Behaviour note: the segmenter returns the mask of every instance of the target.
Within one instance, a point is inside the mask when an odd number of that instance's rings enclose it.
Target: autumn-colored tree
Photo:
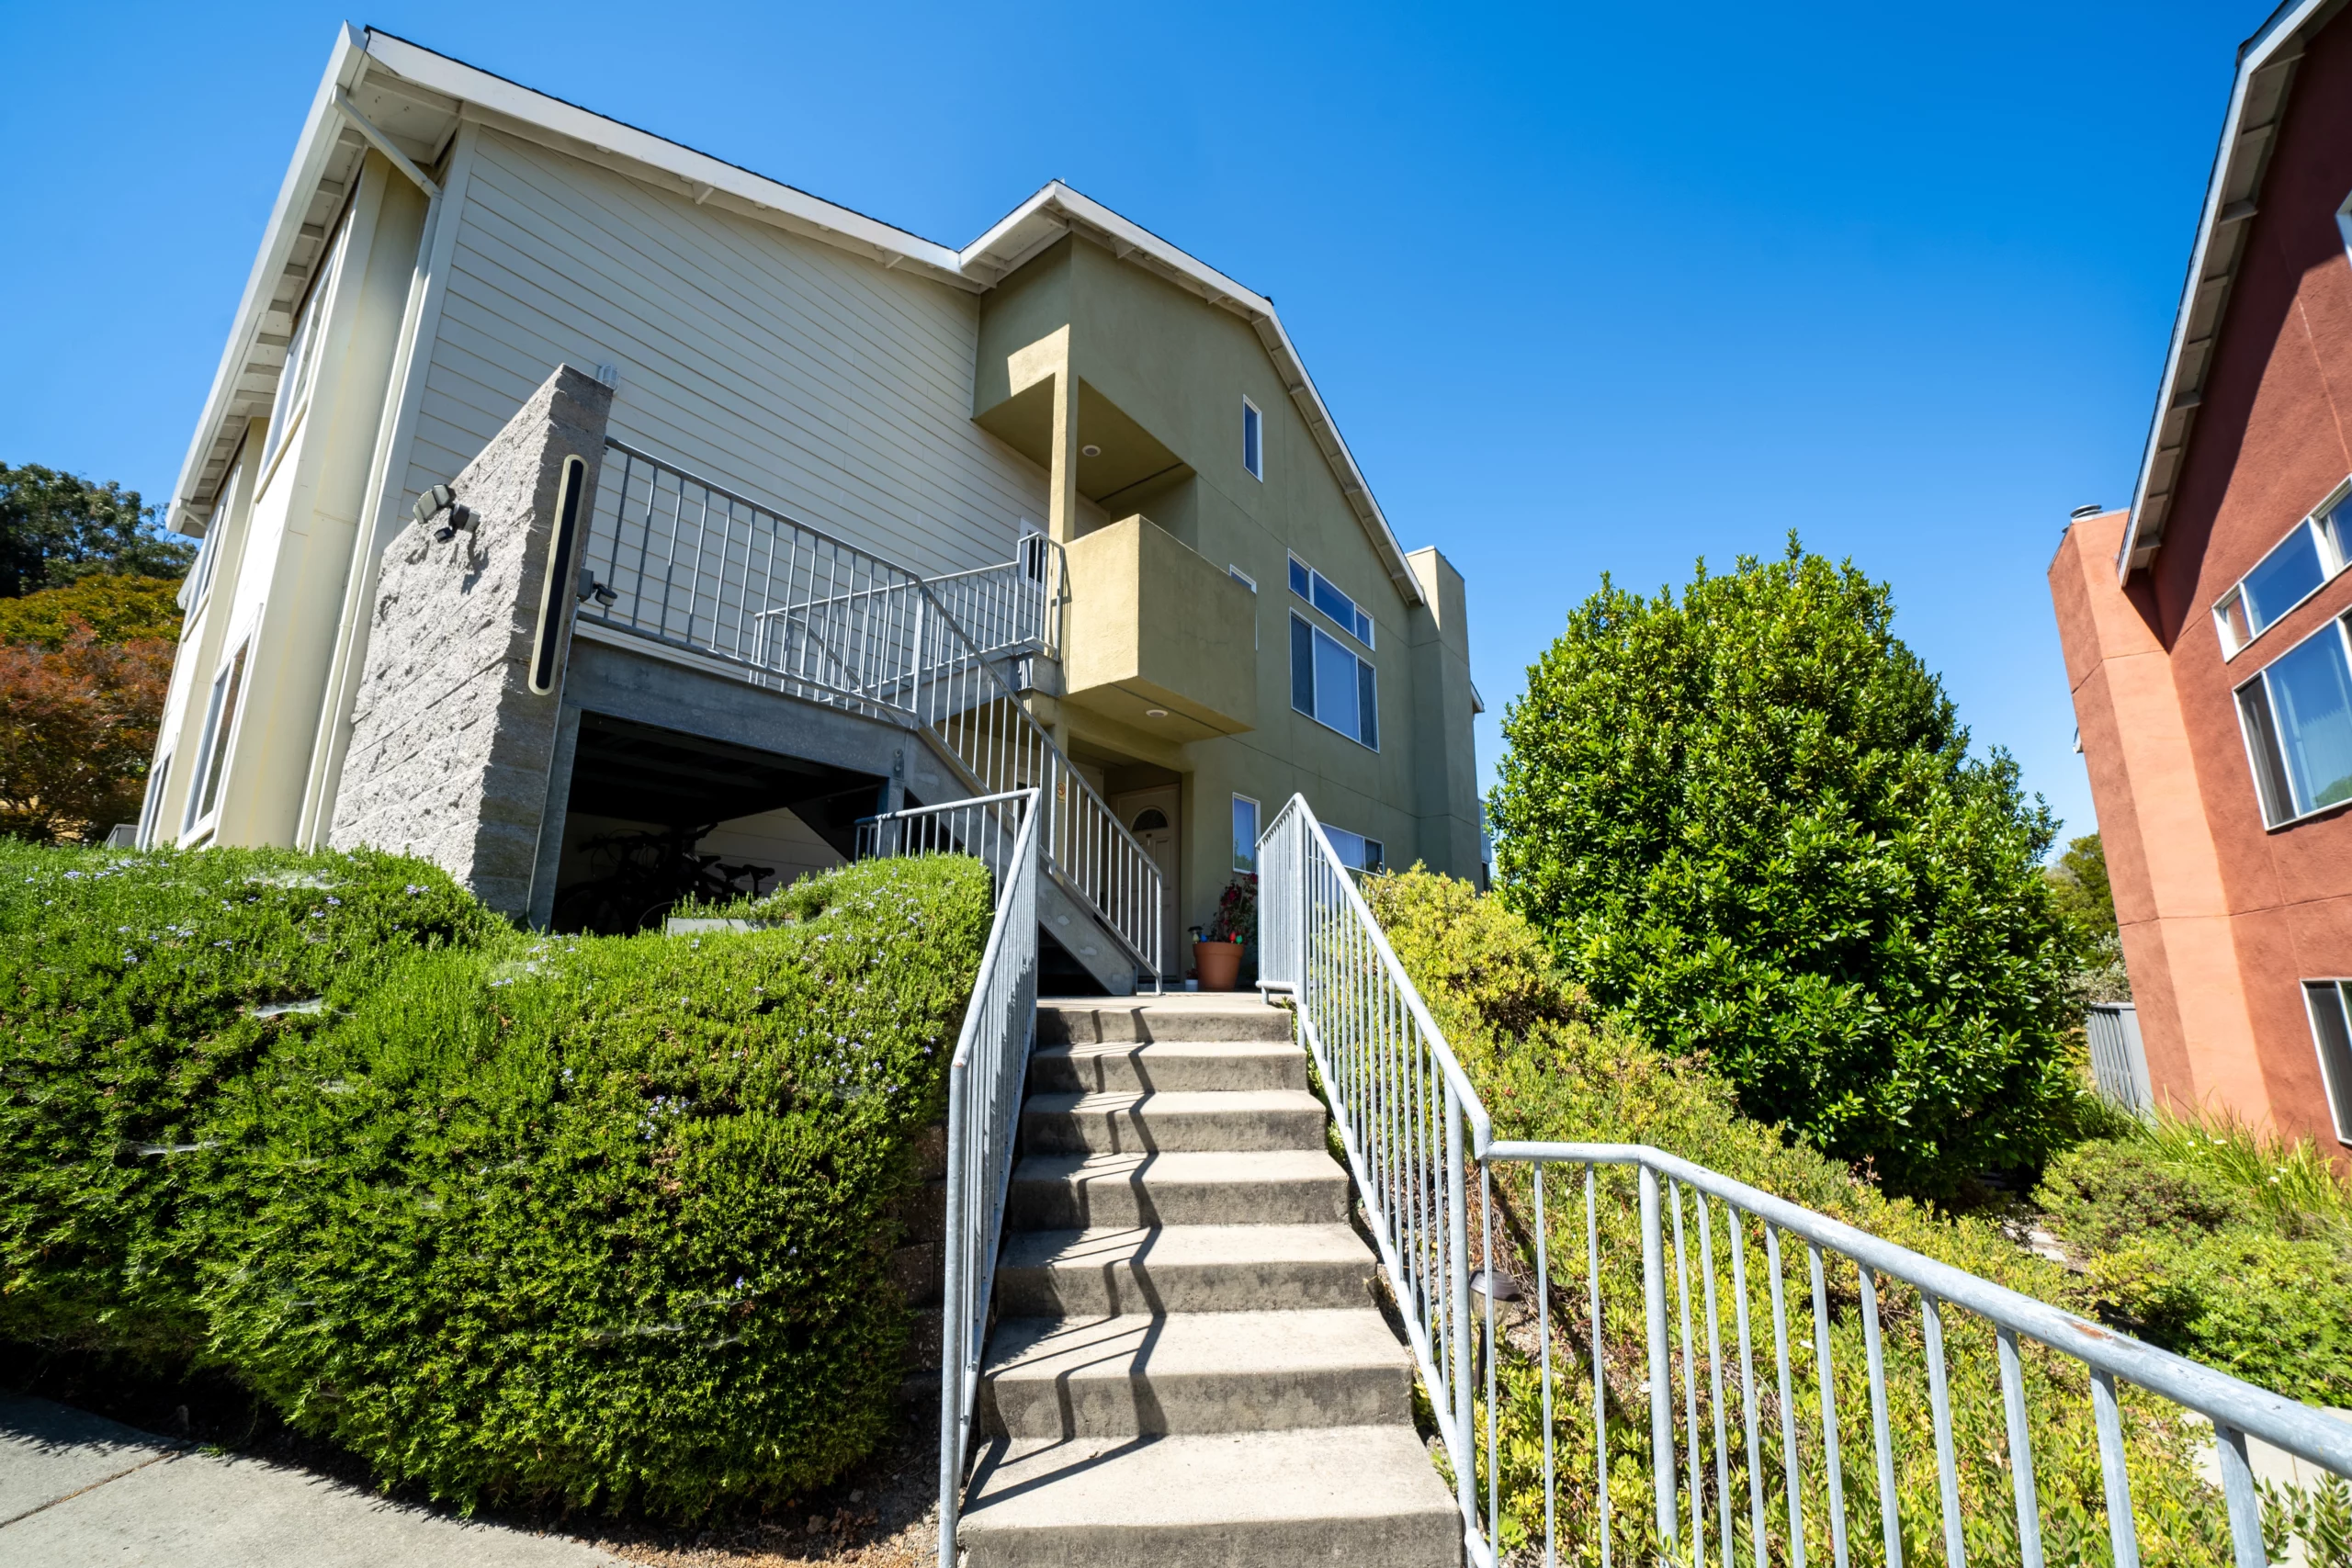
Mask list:
[[[87,839],[138,816],[177,642],[176,581],[147,577],[88,576],[63,587],[0,601],[0,832],[45,842]]]

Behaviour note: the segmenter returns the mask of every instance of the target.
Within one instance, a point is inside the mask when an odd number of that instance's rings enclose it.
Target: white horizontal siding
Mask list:
[[[970,420],[978,302],[954,290],[688,200],[530,143],[483,130],[465,197],[406,478],[412,493],[461,469],[559,364],[620,367],[611,434],[808,524],[927,572],[1008,559],[1018,521],[1046,518],[1046,478]]]

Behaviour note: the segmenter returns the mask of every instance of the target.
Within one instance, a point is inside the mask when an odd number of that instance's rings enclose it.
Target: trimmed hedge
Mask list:
[[[88,1049],[9,1047],[5,1182],[8,1333],[219,1363],[249,1383],[296,1426],[346,1445],[388,1481],[410,1481],[462,1506],[518,1498],[642,1508],[675,1518],[820,1483],[864,1456],[886,1429],[905,1341],[907,1308],[885,1273],[897,1204],[916,1180],[914,1136],[942,1111],[944,1064],[989,927],[988,878],[977,863],[953,858],[867,863],[797,885],[769,903],[784,928],[696,937],[539,939],[511,932],[433,872],[387,857],[137,856],[17,850],[0,873],[33,896],[0,907],[12,939],[27,914],[120,901],[151,880],[248,886],[249,897],[183,898],[172,940],[218,970],[187,1016],[121,1003],[144,971],[76,944],[62,962],[15,964],[0,1009],[17,1029],[44,1005],[90,1018]],[[43,1143],[19,1133],[61,1098],[92,1106]],[[245,1007],[309,990],[327,1010],[253,1020]],[[447,912],[422,935],[401,899]],[[209,917],[247,922],[243,941],[214,936]],[[45,1157],[75,1168],[45,1180],[30,1163]]]
[[[418,952],[481,948],[507,939],[507,929],[439,872],[421,862],[383,855],[308,856],[273,851],[132,853],[33,847],[0,837],[0,1335],[53,1345],[128,1352],[147,1362],[185,1361],[202,1348],[191,1210],[210,1173],[201,1145],[224,1093],[243,1080],[278,1043],[310,1034],[328,1014],[256,1010],[318,998],[346,1007]]]

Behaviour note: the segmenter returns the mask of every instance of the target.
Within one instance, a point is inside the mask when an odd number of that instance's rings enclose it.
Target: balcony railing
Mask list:
[[[608,440],[579,585],[578,619],[729,665],[748,681],[808,701],[844,708],[920,732],[976,797],[1039,791],[1039,845],[1046,873],[1094,914],[1137,965],[1159,981],[1162,948],[1161,877],[1157,864],[1023,705],[1005,672],[1022,657],[1055,652],[1065,582],[1060,551],[1047,538],[1026,533],[1008,563],[930,580],[623,444]]]

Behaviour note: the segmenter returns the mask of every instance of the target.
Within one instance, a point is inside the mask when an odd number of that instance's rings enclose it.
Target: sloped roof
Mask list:
[[[266,411],[299,296],[359,160],[370,143],[429,168],[460,121],[470,119],[541,141],[682,194],[967,291],[983,293],[1067,232],[1077,231],[1251,323],[1398,592],[1412,604],[1422,597],[1399,543],[1269,299],[1058,180],[1050,182],[961,251],[949,248],[820,197],[387,34],[344,28],[271,217],[225,353],[173,495],[172,524],[185,533],[201,531],[193,511],[207,503],[232,456],[241,419]]]
[[[2182,470],[2241,258],[2259,204],[2261,188],[2306,38],[2335,15],[2346,0],[2286,0],[2241,47],[2221,140],[2202,207],[2180,305],[2172,330],[2154,416],[2117,562],[2119,580],[2151,561],[2165,538],[2175,485]]]

